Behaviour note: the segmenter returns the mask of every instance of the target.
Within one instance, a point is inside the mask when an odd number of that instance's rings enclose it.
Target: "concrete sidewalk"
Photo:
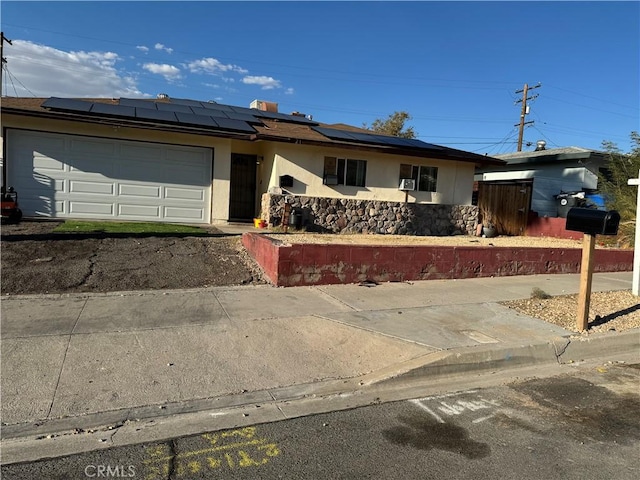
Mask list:
[[[283,288],[251,286],[172,291],[144,291],[101,294],[36,295],[2,298],[2,359],[1,372],[3,439],[34,433],[39,425],[65,418],[67,423],[88,426],[92,415],[126,411],[142,416],[188,404],[191,411],[211,406],[211,399],[228,399],[217,404],[231,405],[237,395],[256,402],[301,396],[315,385],[349,379],[360,385],[423,375],[462,373],[470,370],[552,362],[567,354],[571,332],[501,306],[497,302],[529,297],[534,286],[552,295],[577,293],[580,275],[543,275],[380,284],[372,287],[353,285]],[[577,356],[609,351],[632,352],[640,346],[640,332],[590,336],[589,342],[574,342]],[[593,291],[631,289],[631,272],[594,274]]]

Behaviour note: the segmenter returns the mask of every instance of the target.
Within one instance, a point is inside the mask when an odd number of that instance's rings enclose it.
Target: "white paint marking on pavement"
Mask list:
[[[440,416],[425,405],[418,399],[414,399],[412,400],[408,400],[412,403],[422,409],[426,411],[435,418],[435,420],[439,423],[445,423],[445,422]]]
[[[227,414],[226,412],[213,412],[215,413],[211,413],[208,415],[216,417],[217,416],[223,416]]]
[[[480,390],[469,390],[465,391],[451,393],[448,393],[444,394],[425,397],[418,399],[421,401],[426,401],[443,398],[449,398],[451,397],[477,393]]]
[[[496,415],[494,414],[492,414],[487,416],[478,418],[473,420],[472,423],[476,424],[492,418]]]

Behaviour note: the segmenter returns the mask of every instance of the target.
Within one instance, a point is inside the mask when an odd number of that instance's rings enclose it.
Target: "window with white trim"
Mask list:
[[[436,167],[411,165],[407,164],[400,164],[400,174],[399,179],[408,178],[415,180],[416,188],[417,191],[432,192],[437,192],[437,180],[438,168]]]
[[[367,162],[363,160],[338,158],[334,157],[325,157],[324,164],[324,183],[329,184],[344,185],[351,186],[364,187],[366,183],[366,170]]]

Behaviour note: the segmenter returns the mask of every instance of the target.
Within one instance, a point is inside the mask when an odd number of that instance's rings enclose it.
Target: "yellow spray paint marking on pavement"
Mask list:
[[[158,480],[167,478],[171,471],[178,478],[210,470],[232,469],[241,469],[262,466],[281,453],[276,444],[257,436],[257,427],[247,427],[230,431],[204,434],[199,437],[203,440],[202,448],[181,452],[174,455],[168,445],[151,447],[146,450],[146,458],[144,462],[146,469],[145,480]]]

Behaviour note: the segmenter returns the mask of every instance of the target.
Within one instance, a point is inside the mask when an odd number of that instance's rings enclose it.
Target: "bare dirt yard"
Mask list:
[[[100,292],[153,289],[175,289],[264,283],[260,270],[243,249],[239,236],[226,236],[214,228],[208,228],[208,236],[169,235],[155,236],[93,233],[89,234],[75,233],[66,234],[52,233],[59,221],[23,221],[18,224],[7,224],[1,226],[1,285],[2,295],[82,292]]]
[[[1,295],[98,292],[156,289],[174,289],[266,283],[260,269],[243,248],[239,236],[227,236],[214,227],[207,227],[207,236],[173,235],[143,235],[52,233],[59,221],[24,221],[18,224],[1,225]],[[414,237],[390,235],[330,235],[299,233],[285,234],[274,232],[268,235],[285,243],[355,243],[409,245],[484,246],[566,248],[581,248],[582,241],[529,237],[504,237],[488,238],[461,236],[447,237]],[[640,306],[637,298],[628,291],[613,292],[593,292],[591,300],[589,332],[620,331],[640,327]],[[574,331],[577,308],[577,295],[570,295],[542,298],[538,291],[532,298],[503,303],[508,307]]]

